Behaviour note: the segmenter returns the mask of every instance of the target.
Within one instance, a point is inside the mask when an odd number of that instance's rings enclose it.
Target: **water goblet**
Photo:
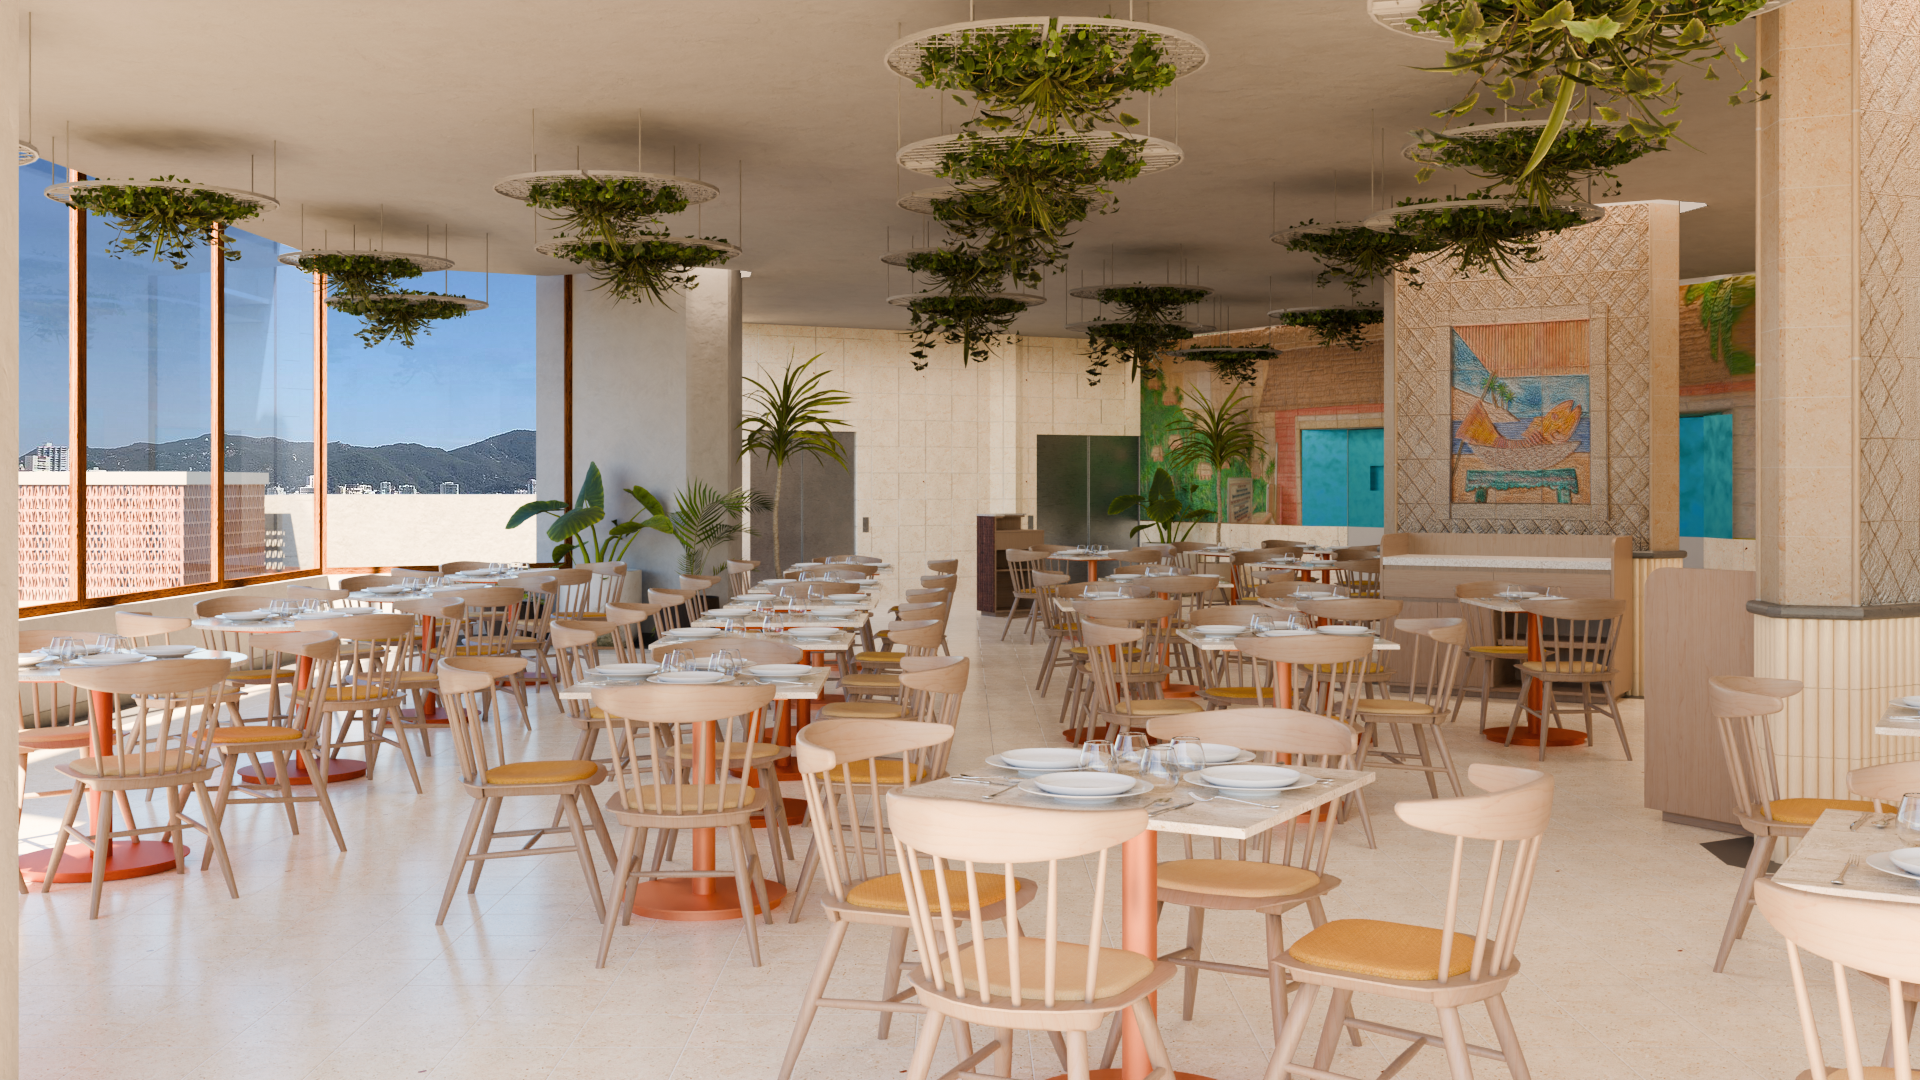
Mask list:
[[[1090,741],[1082,745],[1078,766],[1079,770],[1099,772],[1115,772],[1117,767],[1113,747],[1108,743],[1101,741]]]
[[[1176,748],[1171,742],[1147,747],[1141,758],[1138,774],[1141,779],[1146,780],[1157,789],[1171,788],[1178,784],[1183,774],[1179,766]]]
[[[120,653],[133,651],[134,643],[131,637],[116,635],[103,635],[100,640],[101,653]]]
[[[1142,765],[1143,756],[1150,745],[1150,740],[1144,732],[1124,732],[1114,737],[1112,744],[1112,753],[1116,763],[1116,770],[1125,773],[1138,773]]]
[[[1895,819],[1895,831],[1903,843],[1908,846],[1920,846],[1920,793],[1908,793],[1903,795]]]
[[[1182,777],[1205,768],[1207,763],[1204,745],[1198,736],[1185,735],[1174,737],[1168,744],[1172,749],[1173,766],[1178,769]]]
[[[676,649],[669,649],[659,656],[659,660],[661,673],[687,670],[690,662],[690,655],[686,650]]]

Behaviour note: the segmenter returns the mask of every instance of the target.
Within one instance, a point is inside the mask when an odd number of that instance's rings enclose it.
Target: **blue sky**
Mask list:
[[[390,341],[369,350],[354,335],[360,319],[329,313],[329,439],[361,445],[411,442],[452,449],[509,430],[535,427],[535,278],[454,271],[414,279],[416,289],[489,298],[489,309],[435,324],[410,350]],[[104,251],[116,231],[96,217],[89,222],[89,443],[103,447],[196,437],[208,433],[208,277],[203,263],[182,271],[141,256],[113,257]],[[230,433],[304,440],[312,437],[312,303],[309,277],[274,260],[289,247],[234,229],[242,259],[227,264],[227,429]],[[51,180],[47,166],[38,163],[21,172],[21,449],[66,441],[66,209],[41,194]]]

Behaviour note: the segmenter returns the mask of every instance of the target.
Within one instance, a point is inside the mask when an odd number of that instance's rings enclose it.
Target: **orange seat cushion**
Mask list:
[[[1345,919],[1327,923],[1306,934],[1287,951],[1293,959],[1307,964],[1386,979],[1415,982],[1433,981],[1438,978],[1441,931],[1434,928],[1366,919]],[[1455,932],[1448,967],[1449,977],[1465,974],[1471,969],[1474,940],[1470,935]]]

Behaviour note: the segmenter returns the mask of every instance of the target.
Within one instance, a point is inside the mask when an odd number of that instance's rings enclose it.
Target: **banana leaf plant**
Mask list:
[[[1119,516],[1136,513],[1143,519],[1129,531],[1129,536],[1136,536],[1150,528],[1157,530],[1157,543],[1177,543],[1187,539],[1197,524],[1211,519],[1213,515],[1209,509],[1188,507],[1181,499],[1177,486],[1166,468],[1156,469],[1146,494],[1121,495],[1110,502],[1108,516]]]
[[[646,521],[607,519],[604,481],[596,463],[590,463],[574,502],[571,506],[563,500],[536,500],[518,507],[505,526],[511,529],[540,514],[550,513],[557,515],[546,531],[547,538],[555,543],[551,553],[551,562],[569,563],[577,552],[585,562],[622,561],[640,531],[649,528],[672,535],[672,528],[662,508],[647,507],[654,515]],[[644,506],[652,496],[637,486],[626,492]],[[600,527],[604,521],[609,527],[603,537]]]

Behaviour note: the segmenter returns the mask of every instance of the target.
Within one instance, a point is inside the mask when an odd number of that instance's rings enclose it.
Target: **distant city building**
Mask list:
[[[537,478],[529,480],[526,486],[526,492],[529,494],[533,494],[537,493]]]
[[[419,494],[417,486],[409,484],[402,484],[397,487],[397,494]]]
[[[394,485],[390,482],[382,482],[379,486],[378,493],[384,495],[389,495],[394,493]]]
[[[48,442],[41,445],[19,459],[19,472],[67,472],[68,452],[66,447]]]
[[[366,484],[358,484],[356,485],[341,485],[338,490],[338,494],[346,495],[355,494],[376,494],[374,488]]]
[[[461,493],[459,484],[455,482],[444,482],[439,485],[439,493],[443,495],[451,494],[456,495]]]

